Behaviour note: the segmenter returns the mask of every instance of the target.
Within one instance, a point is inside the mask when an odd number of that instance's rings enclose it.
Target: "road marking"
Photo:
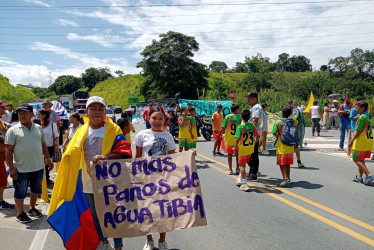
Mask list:
[[[345,227],[312,211],[305,208],[278,195],[258,186],[250,182],[246,183],[255,188],[261,192],[266,194],[277,200],[298,210],[320,221],[337,229],[342,232],[359,240],[369,245],[374,247],[374,240]],[[233,178],[235,179],[238,177],[231,175],[227,175],[225,171],[203,160],[199,160],[209,166],[223,173],[228,176]],[[198,156],[205,157],[203,155],[199,154],[198,155]],[[284,191],[284,189],[280,189],[280,190]],[[211,160],[215,161],[216,160],[211,159]]]
[[[282,191],[282,192],[294,197],[307,203],[314,206],[319,208],[334,215],[351,222],[357,225],[372,231],[374,231],[374,226],[371,225],[340,212],[326,206],[314,201],[302,196],[283,188],[281,188],[271,183],[261,179],[258,179],[258,181],[266,185],[270,186],[274,188]],[[229,166],[225,164],[215,160],[209,157],[199,154],[197,155],[199,156],[214,162],[227,168]]]
[[[46,214],[48,210],[49,206],[49,204],[46,204],[46,205],[43,209],[42,213],[45,215],[42,220],[37,231],[31,244],[29,250],[39,250],[44,248],[45,242],[46,242],[50,227],[46,220],[47,219],[47,215]]]

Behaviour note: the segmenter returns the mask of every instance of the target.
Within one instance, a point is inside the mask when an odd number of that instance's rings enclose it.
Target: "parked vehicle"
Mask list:
[[[116,119],[114,111],[112,109],[108,109],[107,107],[106,112],[106,117],[107,117],[111,118],[114,123],[116,122]]]
[[[69,109],[74,111],[80,108],[80,107],[76,101],[76,100],[80,99],[81,100],[87,100],[89,97],[89,93],[84,91],[77,91],[75,92],[69,96]],[[85,105],[85,103],[83,104]],[[85,108],[85,106],[83,107]],[[75,107],[76,106],[78,107]]]
[[[122,108],[119,106],[113,106],[113,110],[115,114],[120,113],[122,112]]]
[[[197,132],[198,136],[202,135],[207,141],[210,141],[212,137],[213,131],[211,122],[205,121],[203,120],[204,116],[200,115],[199,115],[195,117],[196,119]]]

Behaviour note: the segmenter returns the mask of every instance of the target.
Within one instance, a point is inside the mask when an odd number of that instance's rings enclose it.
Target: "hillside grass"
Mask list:
[[[16,87],[9,83],[9,80],[5,77],[1,75],[0,76],[0,100],[6,103],[13,104],[16,109],[21,103],[25,103],[31,100],[37,99],[37,96],[30,90],[22,86],[18,86]]]
[[[90,96],[99,96],[105,99],[107,105],[122,106],[120,107],[125,108],[129,106],[128,99],[130,97],[139,97],[140,102],[144,101],[144,97],[141,97],[139,87],[144,78],[140,75],[127,75],[115,78],[100,82],[90,91]]]

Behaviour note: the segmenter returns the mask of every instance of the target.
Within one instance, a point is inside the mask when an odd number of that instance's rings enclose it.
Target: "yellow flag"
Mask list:
[[[313,106],[314,98],[312,91],[311,90],[311,94],[310,97],[309,102],[306,108],[303,112],[304,113],[309,113],[311,107]]]

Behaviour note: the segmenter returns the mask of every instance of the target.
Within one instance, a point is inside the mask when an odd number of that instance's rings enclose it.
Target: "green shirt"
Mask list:
[[[44,168],[43,153],[42,148],[42,144],[45,140],[43,130],[41,126],[36,124],[32,123],[31,130],[28,130],[25,126],[20,123],[10,128],[7,132],[5,140],[5,144],[14,146],[14,156],[13,160],[16,168],[20,173],[31,172],[37,171]]]

